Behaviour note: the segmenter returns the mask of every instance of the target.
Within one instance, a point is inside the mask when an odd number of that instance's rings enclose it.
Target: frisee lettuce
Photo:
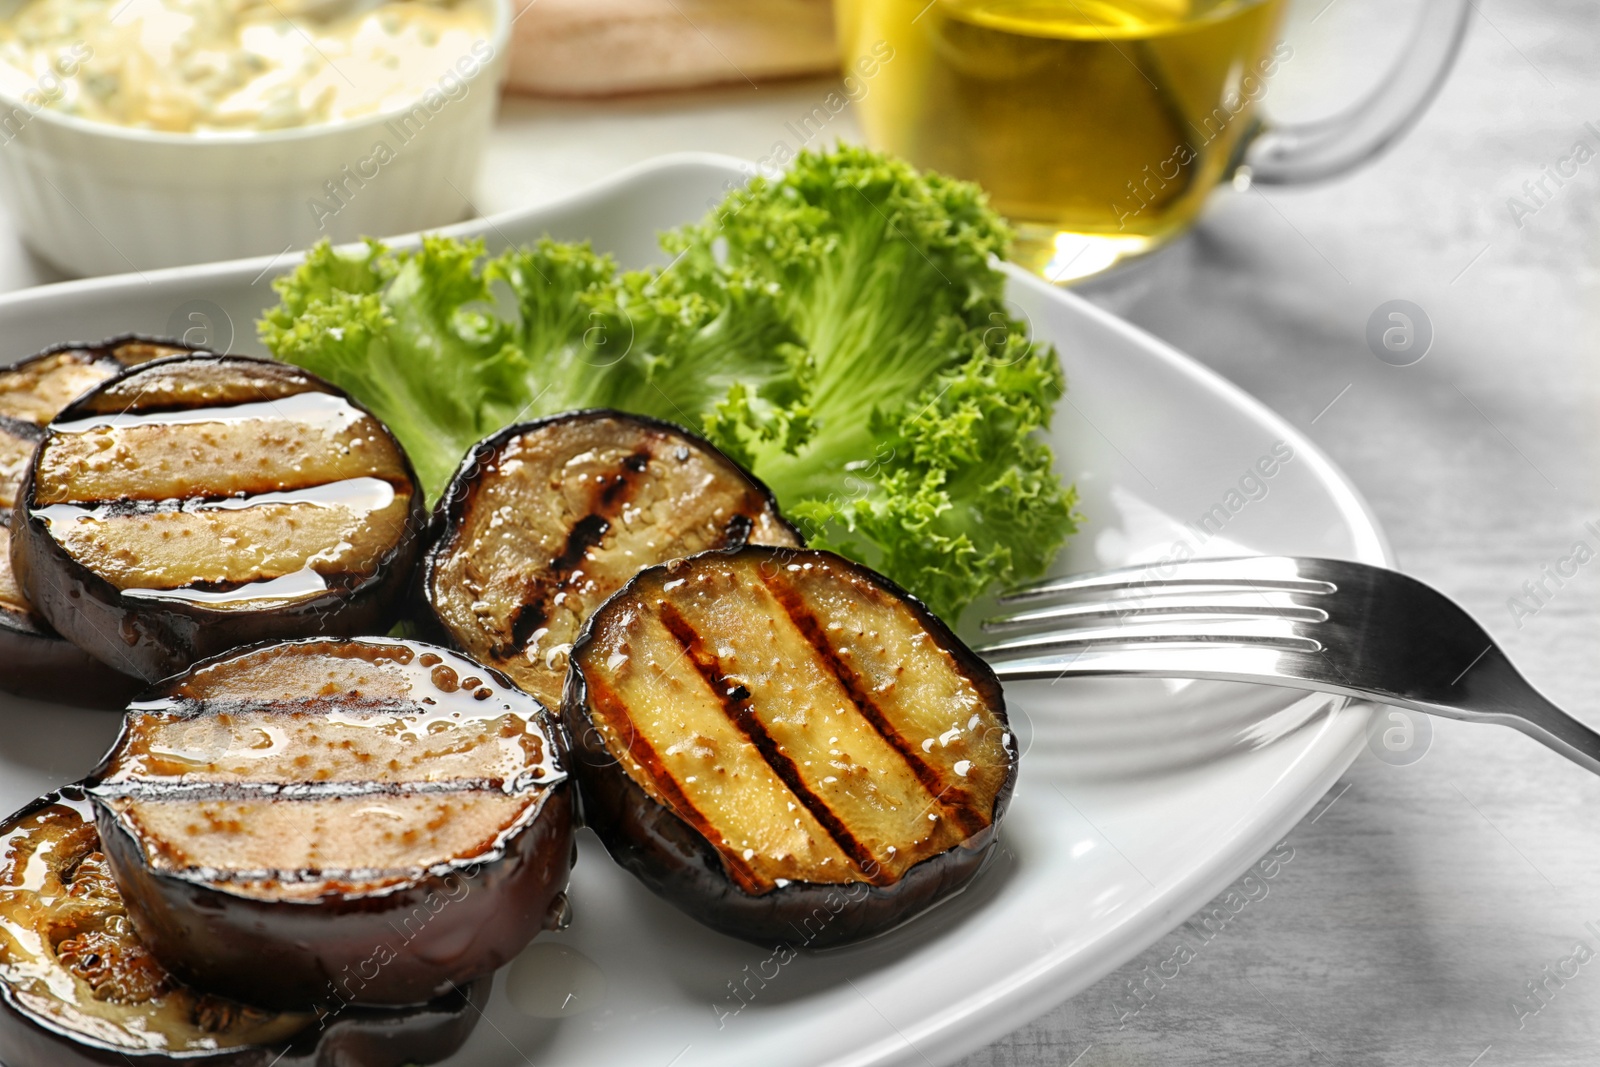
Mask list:
[[[483,242],[429,237],[416,250],[314,248],[300,268],[275,282],[281,303],[264,314],[258,330],[273,354],[339,384],[376,411],[405,445],[431,497],[438,495],[471,444],[512,422],[573,409],[604,406],[673,420],[704,434],[766,482],[810,540],[880,569],[951,621],[983,590],[1040,574],[1076,525],[1075,493],[1053,474],[1051,453],[1034,432],[1046,427],[1065,386],[1054,350],[1032,341],[1003,303],[1004,275],[991,264],[1010,236],[975,186],[929,174],[864,149],[842,147],[830,153],[802,153],[781,179],[755,178],[704,221],[662,235],[670,267],[627,273],[587,246],[544,241],[488,258]]]

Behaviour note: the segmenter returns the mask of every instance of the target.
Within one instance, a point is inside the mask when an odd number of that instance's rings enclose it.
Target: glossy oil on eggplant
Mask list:
[[[411,1012],[350,1008],[337,1014],[310,1011],[273,1012],[195,990],[179,982],[150,955],[133,928],[101,848],[90,803],[79,787],[70,787],[37,800],[0,825],[0,1059],[11,1067],[156,1067],[184,1063],[207,1067],[396,1067],[437,1062],[454,1053],[469,1036],[488,998],[487,980]]]
[[[619,863],[687,914],[736,937],[817,947],[849,941],[891,928],[968,883],[989,856],[1014,779],[1017,755],[999,684],[990,670],[921,604],[872,571],[830,553],[751,547],[735,552],[712,552],[645,570],[594,614],[574,648],[563,712],[584,797],[586,818]]]
[[[88,782],[109,863],[141,938],[164,967],[196,986],[270,1008],[315,1004],[420,1004],[500,967],[540,931],[564,922],[566,885],[572,857],[572,801],[557,739],[542,706],[500,676],[452,652],[412,641],[311,639],[236,652],[199,665],[130,705],[119,742]]]
[[[508,428],[486,439],[471,451],[446,491],[435,517],[435,538],[424,558],[423,588],[428,613],[453,643],[475,658],[506,672],[516,683],[552,708],[559,706],[566,670],[566,654],[586,617],[641,568],[673,558],[750,543],[798,547],[802,538],[781,516],[769,490],[705,440],[673,424],[605,409],[564,414]]]
[[[154,362],[101,385],[70,405],[48,426],[23,479],[12,536],[11,557],[22,591],[55,629],[108,664],[151,681],[177,672],[200,659],[255,641],[388,630],[420,546],[424,502],[408,459],[385,428],[344,394],[303,372],[271,362],[233,357],[198,356]]]
[[[34,610],[16,580],[10,564],[11,517],[20,486],[44,427],[78,396],[129,368],[161,358],[192,354],[197,350],[177,343],[127,335],[95,345],[72,344],[53,347],[0,370],[0,690],[58,703],[120,709],[139,687],[140,681],[102,662],[61,637]]]

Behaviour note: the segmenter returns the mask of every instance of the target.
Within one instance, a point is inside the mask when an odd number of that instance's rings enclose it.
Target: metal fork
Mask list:
[[[1526,682],[1479,623],[1443,594],[1404,574],[1364,564],[1327,559],[1264,556],[1157,564],[1043,581],[1002,595],[1001,603],[1020,606],[1052,601],[984,621],[985,631],[1033,631],[976,648],[1003,680],[1092,675],[1132,675],[1240,681],[1345,695],[1450,718],[1512,726],[1595,773],[1600,773],[1600,735],[1555,706]]]

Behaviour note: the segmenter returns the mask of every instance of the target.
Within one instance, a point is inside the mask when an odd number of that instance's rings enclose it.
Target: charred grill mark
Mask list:
[[[846,822],[821,798],[806,785],[798,767],[780,748],[751,706],[749,690],[733,682],[723,673],[719,659],[704,643],[688,621],[672,603],[663,603],[658,611],[663,624],[678,642],[701,676],[718,697],[728,718],[755,746],[763,759],[790,791],[817,821],[855,866],[863,879],[876,884],[887,884],[892,880],[879,864],[871,851],[856,839]]]
[[[747,488],[740,502],[739,511],[727,523],[724,529],[722,544],[716,547],[728,550],[738,549],[750,544],[758,518],[769,509],[769,503],[755,488]]]
[[[561,553],[550,561],[550,570],[562,577],[563,583],[583,560],[588,551],[598,545],[611,525],[610,519],[602,514],[592,513],[577,522],[569,532],[565,545]]]
[[[524,590],[521,603],[512,616],[509,640],[493,650],[493,655],[503,658],[515,656],[526,646],[534,633],[548,621],[551,599],[570,583],[572,575],[590,551],[598,546],[611,528],[611,522],[631,497],[638,484],[638,478],[648,467],[651,456],[649,450],[641,449],[622,459],[613,471],[601,477],[601,488],[592,497],[588,513],[570,529],[562,552],[551,560],[547,568],[531,578]]]
[[[92,795],[105,799],[217,802],[256,800],[320,800],[359,797],[404,797],[408,796],[495,793],[513,796],[536,787],[545,787],[560,779],[556,777],[545,778],[541,769],[535,767],[528,775],[509,780],[498,777],[422,781],[401,783],[365,780],[293,782],[249,781],[182,781],[169,778],[143,779],[99,785],[88,788]]]
[[[513,656],[527,646],[535,631],[547,622],[549,602],[555,593],[570,580],[571,573],[589,550],[598,545],[610,527],[610,521],[597,514],[590,514],[577,522],[569,532],[562,553],[550,561],[549,570],[534,579],[523,595],[523,601],[513,614],[510,641],[494,650],[495,656],[506,657]]]
[[[77,419],[104,419],[120,416],[149,417],[153,420],[164,415],[179,415],[207,409],[224,410],[249,404],[268,404],[289,400],[315,390],[294,390],[271,396],[266,390],[259,396],[253,395],[247,399],[227,400],[211,397],[194,397],[178,400],[153,401],[144,399],[126,400],[120,397],[112,397],[110,403],[102,404],[87,403],[77,413]],[[152,420],[151,425],[163,425]]]
[[[319,569],[314,563],[292,571],[274,568],[269,572],[251,578],[211,580],[207,579],[179,580],[165,584],[143,581],[135,587],[121,590],[127,595],[171,593],[226,594],[249,590],[269,582],[293,577],[309,570],[322,582],[321,588],[307,590],[321,597],[327,593],[352,590],[371,577],[370,572],[335,571]],[[300,592],[292,596],[278,599],[300,599]],[[242,596],[234,600],[251,600],[251,596]]]
[[[43,437],[43,427],[30,421],[6,415],[0,413],[0,432],[8,435],[37,443]]]
[[[404,509],[410,504],[413,486],[405,477],[372,474],[283,488],[276,482],[231,493],[197,494],[181,498],[146,499],[125,497],[111,500],[76,500],[33,509],[34,517],[60,518],[68,527],[79,518],[95,522],[108,522],[171,514],[234,514],[241,517],[258,507],[280,507],[345,508],[362,527],[371,522],[374,516],[398,505]],[[139,589],[150,592],[187,592],[227,594],[307,571],[315,572],[323,587],[318,593],[351,591],[371,578],[371,568],[337,569],[331,562],[313,557],[300,567],[265,566],[240,578],[239,560],[229,558],[221,566],[226,578],[141,582]],[[386,486],[392,495],[387,502],[360,499],[361,489],[348,490],[344,486],[362,482]],[[333,489],[335,493],[318,492]]]
[[[181,866],[174,862],[170,866],[171,873],[193,880],[219,884],[244,884],[275,883],[287,885],[333,883],[349,889],[359,889],[370,883],[415,878],[432,870],[421,866],[401,867],[329,868],[280,868],[226,869],[190,864]],[[450,861],[453,866],[472,862],[471,858]]]
[[[729,520],[724,531],[722,544],[718,547],[726,549],[733,549],[742,547],[748,543],[754,528],[754,522],[748,514],[738,514]]]
[[[121,589],[122,595],[160,599],[162,594],[214,594],[220,596],[237,593],[242,595],[228,598],[231,603],[259,599],[265,602],[296,603],[312,596],[319,597],[353,591],[372,578],[371,571],[334,571],[313,563],[294,570],[273,568],[254,577],[238,579],[177,579],[163,583],[141,580],[138,585]],[[283,593],[250,593],[270,582],[294,578],[307,574],[307,587]],[[308,585],[313,578],[321,582],[319,586]]]
[[[179,695],[137,704],[130,710],[134,713],[164,721],[186,721],[208,716],[235,716],[266,715],[313,718],[337,712],[343,717],[419,717],[437,715],[438,707],[403,698],[366,696],[356,691],[296,699],[241,700]],[[512,712],[511,705],[501,703],[506,712]]]
[[[650,458],[649,451],[636,451],[624,459],[621,463],[621,467],[634,474],[641,474],[647,469]],[[623,483],[620,478],[606,489],[602,495],[602,503],[609,505],[614,495]]]
[[[125,394],[109,393],[85,398],[81,404],[76,402],[71,406],[81,411],[81,417],[105,418],[118,415],[155,416],[184,413],[213,408],[221,410],[252,404],[271,404],[313,394],[343,399],[335,392],[330,392],[310,380],[294,374],[273,380],[262,379],[255,382],[248,397],[207,396],[201,390],[186,396],[157,397],[142,393],[130,399]],[[107,355],[101,362],[114,374],[130,367]],[[213,362],[204,352],[197,354],[208,362]],[[227,362],[230,357],[215,362]]]
[[[757,570],[762,580],[796,628],[812,647],[819,662],[826,666],[850,698],[860,714],[901,757],[918,781],[933,799],[957,824],[967,838],[987,827],[989,821],[972,809],[973,798],[970,793],[956,784],[945,782],[937,769],[924,760],[907,738],[888,720],[853,667],[838,654],[821,623],[799,593],[779,574],[768,573],[764,568]]]
[[[667,769],[652,745],[633,727],[630,711],[615,691],[606,682],[584,672],[590,705],[615,727],[619,724],[628,724],[627,755],[644,770],[669,809],[710,843],[726,842],[719,828],[694,806],[673,775]],[[744,890],[753,894],[763,893],[769,887],[729,847],[718,848],[725,867],[735,882]]]
[[[73,499],[68,506],[95,511],[97,519],[110,519],[206,509],[210,506],[248,503],[252,497],[275,495],[286,497],[296,493],[308,493],[339,482],[366,479],[384,482],[393,490],[396,500],[408,502],[412,491],[411,483],[402,475],[387,475],[380,471],[369,473],[306,484],[290,485],[280,480],[267,479],[229,493],[198,493],[179,498],[167,497],[163,498],[121,497],[113,499]],[[337,506],[331,503],[313,500],[278,499],[261,502],[262,506],[305,504]],[[0,432],[6,428],[0,423]]]

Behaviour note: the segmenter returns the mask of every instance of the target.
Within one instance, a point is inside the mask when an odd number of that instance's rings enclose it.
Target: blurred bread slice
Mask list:
[[[516,0],[518,13],[513,29],[509,87],[522,92],[563,96],[598,96],[770,79],[837,70],[837,55],[830,0]]]

